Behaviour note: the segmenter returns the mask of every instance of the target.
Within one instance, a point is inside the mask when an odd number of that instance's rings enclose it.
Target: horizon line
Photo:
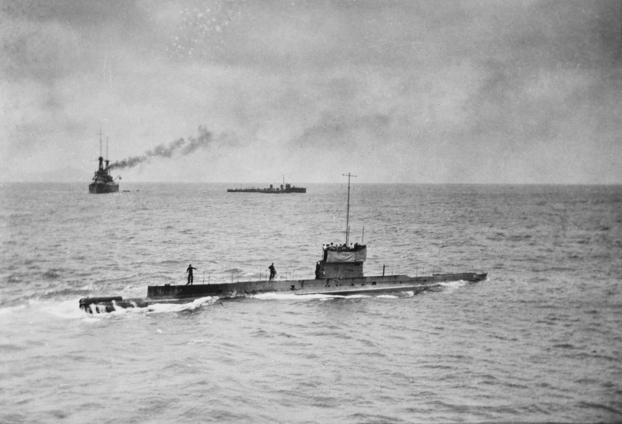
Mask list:
[[[358,182],[354,185],[442,185],[465,186],[615,186],[622,185],[622,182],[574,182],[570,183],[558,182]],[[122,180],[121,183],[126,184],[198,184],[235,184],[240,185],[275,184],[268,182],[247,182],[215,181],[133,181],[129,182]],[[82,181],[53,181],[13,180],[0,180],[0,184],[89,184]],[[295,184],[287,183],[297,187],[301,184],[321,185],[340,184],[345,184],[345,182],[299,182]]]

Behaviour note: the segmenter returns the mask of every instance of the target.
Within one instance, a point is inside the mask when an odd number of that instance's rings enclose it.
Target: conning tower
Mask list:
[[[325,245],[323,249],[323,259],[316,264],[316,279],[329,278],[334,278],[338,279],[364,277],[363,265],[366,258],[367,250],[365,245],[356,243],[353,245]]]
[[[349,244],[349,237],[350,189],[350,181],[351,177],[357,177],[349,173],[343,175],[348,177],[348,189],[346,215],[345,244],[325,244],[323,247],[323,256],[322,260],[317,262],[316,267],[316,279],[329,278],[339,279],[346,278],[355,278],[364,276],[363,269],[363,264],[366,259],[367,250],[366,245],[357,243]]]

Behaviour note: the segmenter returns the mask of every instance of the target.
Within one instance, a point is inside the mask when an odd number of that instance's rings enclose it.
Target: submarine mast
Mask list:
[[[354,175],[349,172],[346,174],[342,174],[343,176],[347,176],[348,178],[348,185],[347,202],[346,223],[346,236],[345,245],[347,246],[349,243],[349,221],[350,199],[350,181],[351,177],[356,177],[356,175]]]

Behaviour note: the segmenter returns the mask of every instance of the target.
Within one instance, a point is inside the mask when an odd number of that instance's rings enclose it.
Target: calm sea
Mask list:
[[[346,185],[308,185],[308,194],[282,195],[227,193],[225,184],[121,184],[126,193],[89,195],[85,184],[0,184],[0,423],[168,423],[172,422],[273,423],[622,422],[622,186],[353,185],[351,239],[369,244],[366,274],[394,273],[419,274],[447,271],[488,271],[488,281],[472,284],[457,282],[417,295],[331,297],[270,295],[228,301],[206,298],[187,304],[90,316],[78,309],[78,298],[90,295],[145,296],[147,284],[182,283],[189,263],[196,267],[195,282],[224,282],[265,277],[273,261],[281,278],[311,278],[323,244],[344,239]]]

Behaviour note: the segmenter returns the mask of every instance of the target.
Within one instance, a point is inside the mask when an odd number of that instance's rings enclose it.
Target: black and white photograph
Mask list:
[[[56,423],[395,424],[418,423],[622,423],[622,0],[0,0],[0,424]]]

